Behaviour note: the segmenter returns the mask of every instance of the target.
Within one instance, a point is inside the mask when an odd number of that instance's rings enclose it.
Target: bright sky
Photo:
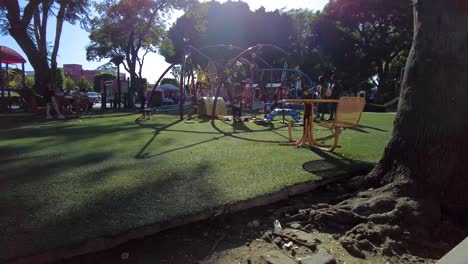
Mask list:
[[[109,61],[107,59],[100,62],[86,61],[86,46],[89,44],[88,33],[82,29],[77,25],[72,25],[65,23],[63,28],[58,57],[57,62],[60,68],[64,64],[81,64],[85,70],[92,70]],[[250,5],[251,10],[255,10],[262,6],[268,11],[284,8],[289,9],[305,8],[313,10],[322,10],[328,0],[295,0],[291,1],[279,0],[243,0]],[[143,77],[147,78],[150,83],[154,83],[162,73],[169,65],[165,62],[163,57],[157,54],[148,54],[145,59],[145,63],[143,67]],[[7,46],[17,51],[27,60],[27,58],[13,38],[9,36],[0,36],[0,45]],[[173,22],[184,13],[176,11],[172,16]],[[33,70],[30,64],[25,63],[26,70]],[[48,36],[49,43],[53,41],[53,35]],[[8,65],[12,68],[16,67],[21,68],[21,65]],[[224,3],[227,0],[217,0]],[[120,70],[124,73],[124,68]]]

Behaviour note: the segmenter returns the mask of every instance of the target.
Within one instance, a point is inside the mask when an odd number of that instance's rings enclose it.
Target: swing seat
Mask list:
[[[331,130],[332,134],[334,134],[334,140],[333,145],[328,146],[320,144],[317,144],[317,147],[321,149],[326,151],[333,152],[338,145],[340,132],[341,129],[350,128],[357,128],[359,124],[365,105],[365,99],[361,97],[342,97],[337,104],[337,107],[335,117],[332,123],[316,123],[320,126],[325,127]]]

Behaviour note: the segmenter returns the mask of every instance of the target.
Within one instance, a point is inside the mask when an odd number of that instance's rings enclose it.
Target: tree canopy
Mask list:
[[[89,0],[32,0],[27,2],[15,0],[0,0],[0,27],[2,35],[9,33],[15,40],[24,52],[35,71],[35,88],[45,95],[46,83],[50,82],[55,83],[57,65],[56,61],[59,47],[62,28],[64,21],[74,24],[79,21],[84,22],[88,12]],[[56,21],[55,36],[53,44],[47,39],[47,26],[50,21],[49,17],[55,17]]]
[[[396,83],[394,79],[399,77],[400,70],[403,66],[411,46],[412,34],[412,14],[409,1],[405,0],[388,1],[382,0],[336,0],[329,3],[325,8],[323,14],[314,26],[313,30],[314,34],[311,40],[325,54],[330,57],[333,64],[338,72],[343,73],[345,78],[350,80],[357,78],[356,82],[369,80],[382,91],[389,92],[390,96],[394,97],[399,95],[391,92]]]
[[[175,62],[180,61],[184,53],[184,46],[191,45],[200,48],[212,45],[223,44],[244,48],[258,44],[266,44],[271,43],[283,48],[288,48],[290,31],[292,30],[292,24],[289,16],[282,14],[280,11],[266,12],[263,7],[255,11],[251,11],[247,3],[241,2],[228,1],[224,3],[214,1],[200,3],[182,16],[177,21],[170,29],[168,35],[173,45],[165,43],[163,54],[168,62]],[[204,51],[211,57],[216,60],[230,59],[234,55],[238,54],[239,50],[233,48],[220,51],[218,50],[210,50]]]
[[[102,80],[106,81],[111,80],[115,80],[117,74],[106,72],[94,76],[93,82],[94,88],[95,91],[100,92],[101,92],[101,82]]]
[[[226,44],[245,48],[261,43],[273,44],[282,48],[292,55],[289,58],[290,64],[299,65],[300,69],[315,78],[322,74],[327,78],[334,74],[343,81],[343,85],[354,92],[362,89],[379,88],[382,94],[382,100],[389,100],[398,95],[400,73],[411,44],[412,28],[412,14],[409,1],[405,0],[388,1],[380,0],[336,0],[328,3],[322,12],[304,9],[285,11],[266,12],[263,7],[251,12],[247,3],[228,1],[224,3],[213,1],[200,3],[180,17],[168,32],[168,40],[162,41],[161,50],[167,62],[173,63],[181,60],[186,45],[192,45],[198,48],[219,44]],[[203,51],[215,60],[224,62],[222,57],[231,58],[240,51],[235,49],[219,51],[214,49]],[[274,64],[279,58],[278,54],[265,54],[266,60]]]
[[[90,39],[91,43],[87,48],[87,59],[99,61],[106,58],[110,59],[117,56],[124,56],[123,66],[130,75],[133,89],[140,83],[135,80],[142,77],[142,69],[145,57],[148,52],[155,52],[165,36],[164,30],[167,17],[171,10],[185,8],[192,2],[190,0],[106,0],[95,5],[98,15],[91,20]]]
[[[86,91],[94,90],[93,85],[92,83],[83,76],[82,75],[76,84],[80,89],[81,90],[88,90]]]

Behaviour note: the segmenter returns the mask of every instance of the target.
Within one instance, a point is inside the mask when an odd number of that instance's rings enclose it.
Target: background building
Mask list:
[[[81,77],[84,76],[88,81],[93,82],[94,76],[99,74],[103,71],[97,70],[83,70],[83,69],[82,65],[78,64],[64,64],[63,67],[65,76],[66,76],[72,79],[73,81],[78,82]]]

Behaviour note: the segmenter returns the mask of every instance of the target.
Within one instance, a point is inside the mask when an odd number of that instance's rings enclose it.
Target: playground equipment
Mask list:
[[[125,109],[129,103],[128,99],[129,97],[129,88],[130,84],[128,80],[118,78],[116,79],[101,80],[101,89],[102,93],[101,102],[101,109],[107,109],[107,103],[110,103],[110,107],[114,109],[121,109],[121,104]]]
[[[204,97],[198,101],[198,113],[203,115],[212,116],[213,112],[214,98],[212,97]],[[218,98],[217,102],[217,106],[218,106],[215,110],[215,115],[218,116],[226,116],[227,114],[227,110],[225,102],[223,98]]]
[[[16,64],[21,63],[22,67],[22,79],[21,83],[22,85],[22,89],[26,89],[25,81],[25,77],[24,64],[26,61],[21,55],[12,49],[5,46],[0,46],[0,87],[1,91],[0,100],[0,111],[5,111],[3,110],[12,111],[12,104],[14,101],[11,96],[13,91],[16,91],[21,97],[22,95],[26,96],[26,92],[22,91],[19,89],[12,89],[9,85],[9,81],[10,77],[8,72],[10,64]],[[5,64],[5,70],[3,70],[2,65]],[[30,98],[24,97],[23,100],[29,99]]]
[[[270,44],[260,44],[244,49],[231,45],[214,45],[199,49],[192,46],[186,46],[181,62],[170,65],[159,78],[152,90],[147,96],[145,101],[150,107],[151,99],[160,82],[169,71],[177,65],[181,65],[179,85],[179,112],[180,120],[183,120],[185,99],[189,96],[192,107],[192,111],[211,116],[213,120],[225,111],[217,111],[218,104],[225,103],[222,107],[232,101],[234,84],[243,82],[243,91],[244,97],[243,108],[255,111],[263,108],[265,116],[269,110],[268,105],[277,106],[279,100],[289,97],[296,98],[300,96],[298,92],[314,86],[313,81],[305,74],[297,69],[289,69],[286,62],[282,68],[274,68],[261,56],[265,50],[272,50],[287,58],[289,54],[282,49]],[[228,50],[234,57],[215,60],[206,54],[207,51],[220,48]],[[289,111],[292,115],[296,120],[296,113]],[[269,82],[264,78],[269,74]],[[206,113],[211,107],[211,114]],[[216,56],[223,54],[219,51]]]
[[[284,114],[283,115],[283,116],[286,114],[290,115],[294,120],[295,122],[299,122],[301,118],[300,117],[298,112],[292,109],[277,109],[279,108],[275,109],[268,115],[267,119],[268,121],[272,121],[275,117],[277,115],[280,113]]]

